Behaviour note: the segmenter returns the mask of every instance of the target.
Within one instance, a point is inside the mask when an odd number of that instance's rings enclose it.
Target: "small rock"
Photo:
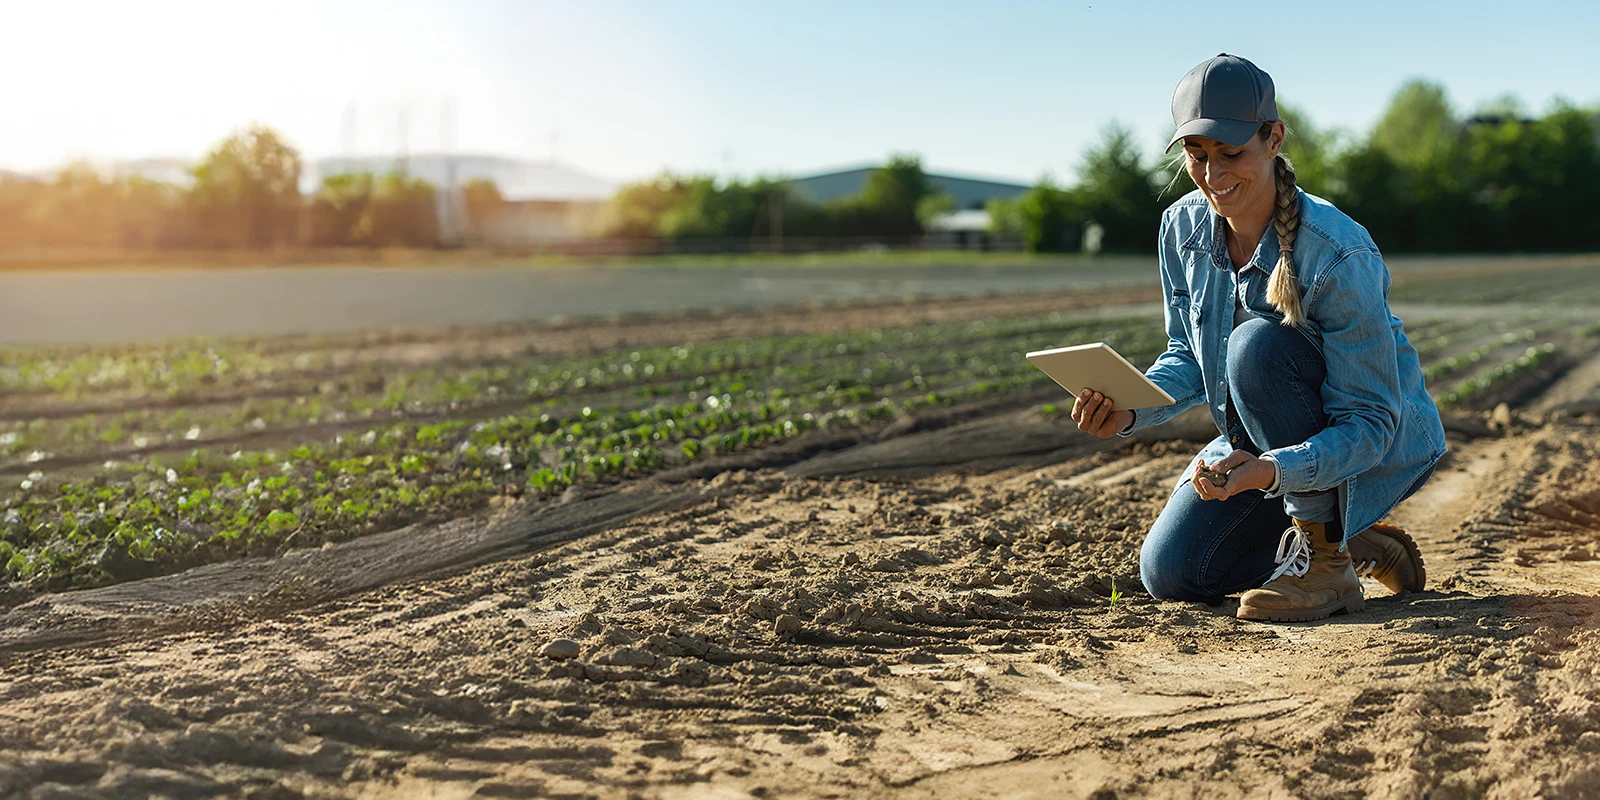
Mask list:
[[[540,650],[540,654],[545,657],[560,660],[566,660],[578,657],[581,651],[581,646],[574,640],[563,638],[558,638],[549,642]]]
[[[1014,584],[1014,578],[1010,573],[1003,571],[999,571],[993,576],[992,580],[994,585],[1008,586]]]
[[[860,562],[860,558],[855,552],[847,552],[840,557],[840,565],[847,566],[855,565]]]
[[[1505,430],[1509,429],[1512,423],[1511,411],[1507,403],[1502,402],[1496,406],[1491,415],[1491,422],[1492,426],[1500,430]]]
[[[992,530],[980,535],[979,540],[985,545],[991,547],[997,547],[1011,543],[1012,538],[1005,533],[997,530]]]
[[[788,639],[799,633],[802,628],[802,623],[799,617],[789,614],[783,614],[778,616],[774,622],[774,632],[780,639]]]
[[[1592,731],[1586,731],[1579,736],[1577,743],[1578,747],[1581,751],[1593,753],[1600,752],[1600,732]]]
[[[1074,534],[1074,526],[1068,521],[1058,520],[1048,529],[1045,535],[1046,542],[1053,542],[1070,543],[1077,540]]]

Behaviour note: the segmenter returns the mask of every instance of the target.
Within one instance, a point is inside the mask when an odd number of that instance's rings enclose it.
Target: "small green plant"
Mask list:
[[[1123,595],[1123,593],[1116,586],[1114,578],[1112,581],[1112,591],[1110,595],[1110,605],[1114,607],[1117,602]]]

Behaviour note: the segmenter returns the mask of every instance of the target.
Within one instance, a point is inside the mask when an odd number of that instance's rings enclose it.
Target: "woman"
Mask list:
[[[1364,607],[1357,567],[1396,591],[1421,589],[1426,581],[1422,560],[1409,535],[1378,520],[1423,485],[1446,448],[1440,416],[1425,388],[1417,354],[1388,306],[1389,276],[1378,249],[1363,228],[1327,202],[1298,189],[1290,163],[1279,153],[1287,131],[1276,109],[1272,79],[1248,60],[1222,53],[1191,70],[1178,85],[1171,107],[1177,130],[1168,149],[1182,141],[1187,172],[1199,188],[1165,211],[1160,230],[1160,264],[1169,347],[1145,373],[1178,402],[1167,407],[1112,412],[1112,399],[1088,390],[1075,399],[1072,417],[1081,429],[1104,438],[1156,425],[1203,401],[1221,433],[1193,462],[1142,545],[1141,572],[1145,587],[1158,598],[1214,603],[1241,591],[1239,618],[1284,621],[1312,620]]]

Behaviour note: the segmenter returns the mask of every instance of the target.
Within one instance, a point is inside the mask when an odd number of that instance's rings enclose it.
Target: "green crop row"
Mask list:
[[[1507,346],[1523,342],[1531,341],[1538,335],[1534,329],[1529,328],[1519,331],[1503,333],[1493,341],[1481,345],[1466,353],[1430,363],[1423,370],[1424,377],[1430,381],[1444,378],[1477,364],[1490,354]]]
[[[1066,319],[1054,316],[986,324],[958,323],[894,330],[657,349],[612,359],[569,360],[544,367],[559,389],[542,383],[528,393],[546,398],[524,412],[481,421],[459,418],[428,424],[401,421],[351,437],[305,442],[283,451],[221,453],[201,447],[184,456],[101,470],[90,478],[59,483],[36,473],[0,505],[0,564],[9,583],[37,588],[99,584],[229,558],[346,539],[416,520],[452,516],[480,506],[495,494],[552,493],[575,483],[626,479],[699,458],[769,445],[814,430],[846,429],[921,408],[1000,395],[1049,382],[1021,358],[1024,350],[1089,338],[1103,338],[1137,361],[1148,361],[1166,344],[1158,326],[1145,319]],[[608,387],[616,406],[579,406],[569,391],[579,379]],[[206,418],[201,410],[174,411],[169,421],[194,427]],[[627,389],[631,381],[666,388],[667,395],[642,395]],[[521,380],[531,367],[514,364],[491,378]],[[107,442],[111,438],[78,419],[76,432]],[[404,393],[427,382],[390,381],[385,390]],[[658,372],[682,373],[684,380],[652,383]],[[565,403],[566,411],[551,413],[548,403]],[[708,370],[690,377],[689,364]]]
[[[1557,353],[1557,347],[1552,343],[1546,343],[1538,347],[1529,347],[1521,356],[1510,362],[1500,365],[1485,373],[1474,377],[1456,387],[1437,396],[1436,401],[1441,408],[1455,408],[1465,404],[1476,396],[1535,369]]]

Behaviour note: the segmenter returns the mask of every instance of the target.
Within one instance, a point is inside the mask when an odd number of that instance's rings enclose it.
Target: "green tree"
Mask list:
[[[1526,122],[1513,115],[1502,116],[1499,123],[1474,126],[1468,136],[1467,176],[1478,224],[1469,227],[1471,238],[1464,242],[1474,249],[1519,250],[1569,250],[1595,247],[1600,241],[1590,226],[1577,222],[1577,210],[1595,207],[1600,200],[1600,154],[1596,147],[1594,122],[1589,115],[1567,104],[1560,104],[1539,120]]]
[[[374,180],[370,172],[336,174],[325,177],[311,206],[309,240],[315,246],[343,246],[367,243],[371,236],[369,212],[373,194]]]
[[[1153,250],[1163,205],[1159,197],[1160,187],[1154,185],[1151,168],[1145,164],[1131,130],[1116,122],[1104,128],[1101,141],[1087,153],[1080,171],[1081,179],[1077,194],[1084,216],[1104,228],[1104,249],[1143,252]]]
[[[1392,98],[1389,106],[1372,131],[1370,143],[1404,168],[1415,169],[1437,163],[1455,149],[1460,125],[1449,103],[1442,86],[1415,78],[1402,86]]]
[[[1278,108],[1289,131],[1282,151],[1292,162],[1299,187],[1318,196],[1332,196],[1340,191],[1339,179],[1336,170],[1340,150],[1341,136],[1338,131],[1325,131],[1315,126],[1310,117],[1296,107],[1279,101]]]
[[[683,192],[678,202],[662,215],[659,228],[661,235],[676,239],[699,238],[738,239],[769,236],[773,222],[773,204],[778,204],[782,214],[800,206],[787,183],[779,179],[758,178],[749,182],[734,181],[719,185],[711,176],[699,176],[682,182]]]
[[[925,198],[937,194],[939,190],[923,170],[918,156],[894,155],[885,166],[871,171],[859,195],[826,204],[823,210],[830,220],[831,234],[847,236],[916,236],[924,231],[917,211]]]
[[[1334,198],[1346,212],[1366,224],[1376,237],[1375,226],[1388,232],[1378,243],[1385,248],[1439,252],[1459,248],[1465,230],[1475,223],[1465,183],[1466,158],[1458,123],[1441,86],[1415,79],[1401,87],[1364,145],[1351,149],[1336,171],[1343,175],[1344,185]]]
[[[609,238],[638,239],[662,236],[661,219],[672,209],[684,200],[691,188],[691,182],[666,171],[652,179],[623,186],[607,205],[600,226],[601,234]]]
[[[298,187],[301,171],[300,153],[274,131],[262,125],[253,125],[231,135],[210,152],[193,170],[194,182],[189,197],[202,243],[220,246],[266,247],[292,242],[296,238],[301,200]]]
[[[1047,176],[1024,194],[1012,200],[994,200],[989,205],[992,232],[1021,234],[1027,252],[1071,252],[1081,249],[1082,231],[1087,219],[1077,192],[1057,187]]]
[[[374,185],[368,212],[369,221],[367,228],[370,244],[381,247],[438,247],[438,216],[435,188],[426,181],[392,171],[377,179]]]

